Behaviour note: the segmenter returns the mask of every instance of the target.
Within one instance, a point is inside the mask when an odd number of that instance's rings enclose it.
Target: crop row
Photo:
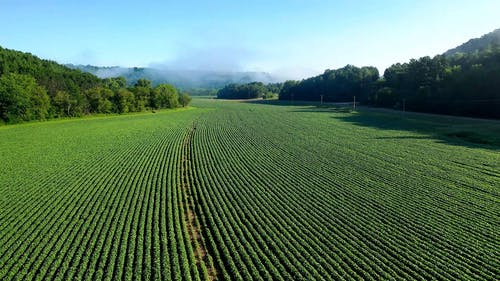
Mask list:
[[[125,122],[99,120],[94,122],[119,122],[98,139],[91,137],[85,140],[86,135],[77,136],[78,140],[94,148],[88,156],[77,163],[69,163],[57,172],[46,174],[34,173],[33,177],[11,181],[8,187],[4,187],[15,204],[0,207],[0,280],[35,279],[42,280],[130,280],[134,279],[155,280],[186,280],[201,279],[196,270],[192,270],[194,263],[191,246],[184,221],[184,212],[181,207],[184,198],[180,188],[180,167],[182,152],[182,144],[191,116],[185,115],[176,120],[167,120],[159,116],[149,124],[129,124]],[[130,131],[122,132],[120,126],[129,125]]]
[[[384,120],[370,120],[370,126],[348,122],[352,113],[329,112],[295,106],[288,107],[227,102],[207,102],[199,104],[215,110],[199,109],[172,114],[156,114],[17,127],[0,132],[0,151],[5,163],[0,168],[0,280],[359,280],[494,280],[500,273],[498,262],[500,215],[498,186],[500,155],[490,150],[448,145],[416,132],[385,128]]]
[[[430,142],[410,148],[409,159],[401,158],[395,145],[387,142],[377,142],[366,136],[362,136],[370,146],[357,147],[352,126],[340,123],[328,130],[310,115],[262,110],[256,113],[257,106],[249,105],[226,106],[222,112],[213,112],[199,123],[192,143],[198,211],[202,218],[205,236],[214,241],[211,248],[226,279],[369,279],[450,280],[468,278],[491,280],[499,273],[495,260],[491,255],[497,245],[493,228],[478,231],[471,228],[469,220],[479,225],[483,223],[475,215],[478,211],[465,204],[478,203],[461,192],[473,193],[472,199],[487,201],[491,199],[483,195],[482,190],[488,189],[491,178],[479,178],[474,174],[458,174],[455,165],[441,166],[458,175],[441,175],[433,162],[436,158],[426,156],[425,146]],[[457,177],[479,186],[484,185],[484,189],[475,193],[464,186],[453,189]],[[485,209],[481,214],[491,223],[496,224],[493,218],[498,209]],[[430,147],[437,153],[441,153],[442,146]],[[464,212],[451,212],[460,206]],[[435,192],[447,192],[446,197]]]

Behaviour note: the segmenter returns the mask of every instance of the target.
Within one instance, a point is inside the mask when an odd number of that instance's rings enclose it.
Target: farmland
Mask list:
[[[0,127],[0,280],[161,280],[198,280],[211,279],[234,280],[343,280],[495,280],[500,274],[500,149],[500,126],[498,122],[365,111],[358,112],[307,105],[294,105],[197,100],[191,109],[129,115],[33,123]]]

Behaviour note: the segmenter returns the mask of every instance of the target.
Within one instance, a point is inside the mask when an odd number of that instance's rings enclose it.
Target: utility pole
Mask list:
[[[353,109],[355,112],[356,108],[356,98],[354,95],[353,105]]]
[[[323,95],[320,95],[320,103],[322,106],[323,102]]]

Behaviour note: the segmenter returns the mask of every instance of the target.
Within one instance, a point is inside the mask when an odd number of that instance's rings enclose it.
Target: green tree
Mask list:
[[[192,99],[189,95],[185,93],[181,93],[179,96],[179,104],[183,107],[187,106],[191,101]]]
[[[134,86],[137,87],[151,88],[152,86],[152,84],[150,80],[144,79],[138,79]]]
[[[29,120],[45,120],[48,116],[49,108],[51,107],[50,103],[50,99],[45,89],[42,87],[35,84],[30,96],[30,106],[28,112]]]
[[[176,108],[179,104],[178,96],[177,91],[175,87],[169,84],[161,84],[154,88],[154,99],[153,103],[156,107],[157,108]]]
[[[144,79],[138,79],[133,88],[131,88],[132,91],[135,97],[135,109],[138,111],[143,111],[147,108],[145,107],[150,107],[154,108],[155,104],[154,103],[153,95],[151,87],[152,85],[150,80]]]
[[[11,73],[0,76],[0,118],[7,122],[16,122],[37,119],[44,119],[48,117],[48,113],[50,106],[50,100],[44,88],[38,85],[33,77],[27,75]]]
[[[86,91],[86,96],[88,101],[89,109],[89,113],[110,113],[114,111],[114,107],[111,101],[114,97],[114,92],[108,88],[100,87],[96,87]]]
[[[151,90],[150,88],[142,87],[133,87],[132,90],[135,97],[135,107],[136,111],[143,111],[147,108],[146,107],[150,105],[150,95]]]
[[[234,84],[230,84],[219,90],[217,94],[217,98],[226,99],[249,99],[260,98],[264,95],[268,93],[268,89],[263,83],[259,82],[251,82],[253,83],[241,84],[242,85]]]
[[[107,78],[103,80],[103,85],[108,88],[114,91],[116,91],[127,86],[126,79],[123,77],[118,77],[114,78]]]
[[[72,110],[77,104],[77,100],[72,97],[68,92],[64,91],[58,91],[54,97],[53,99],[55,108],[58,115],[59,116],[72,116]]]
[[[101,99],[99,100],[98,111],[98,112],[103,113],[111,113],[115,111],[113,103],[111,101],[114,97],[114,93],[111,89],[105,88],[100,88],[101,94]]]
[[[120,113],[124,113],[131,112],[135,111],[135,101],[134,94],[130,91],[124,88],[122,88],[117,91],[115,95],[116,105],[117,111]]]

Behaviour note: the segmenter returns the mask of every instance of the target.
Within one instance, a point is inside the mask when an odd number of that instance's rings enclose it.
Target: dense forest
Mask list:
[[[40,59],[30,54],[11,50],[0,47],[0,122],[11,123],[60,117],[71,117],[97,113],[125,113],[150,109],[171,108],[187,105],[191,99],[186,93],[179,94],[174,86],[167,84],[159,84],[153,87],[150,80],[138,79],[134,85],[128,85],[124,77],[101,79],[91,74],[72,69],[52,61]]]
[[[297,100],[320,101],[321,97],[327,102],[340,102],[353,101],[354,97],[362,104],[414,111],[480,117],[495,118],[500,118],[500,48],[497,43],[500,36],[500,29],[478,39],[473,39],[459,47],[451,50],[442,55],[411,60],[407,63],[397,63],[386,69],[381,78],[375,67],[364,67],[360,68],[349,65],[343,68],[335,70],[327,70],[321,75],[300,81],[289,81],[285,82],[279,96],[282,100]]]
[[[263,99],[271,98],[278,95],[281,89],[282,85],[281,83],[272,83],[265,85],[260,82],[251,82],[253,83],[241,84],[230,84],[226,86],[217,92],[217,98],[224,99],[246,99],[265,98]]]
[[[384,73],[384,77],[377,85],[367,103],[378,106],[400,108],[404,105],[408,110],[424,112],[483,117],[500,118],[500,48],[496,46],[480,52],[470,54],[460,53],[450,57],[440,55],[433,58],[425,57],[402,64],[391,65]]]
[[[382,77],[375,67],[358,67],[350,65],[334,70],[326,70],[323,74],[299,81],[287,81],[283,83],[266,85],[256,82],[245,84],[230,84],[218,92],[218,98],[233,99],[259,98],[265,96],[266,91],[271,93],[279,92],[279,100],[321,101],[326,102],[352,102],[355,97],[356,102],[366,105],[413,111],[479,117],[500,118],[500,29],[493,32],[476,39],[471,40],[458,47],[432,58],[427,56],[419,59],[413,59],[406,63],[400,63],[394,64],[385,70]]]
[[[479,117],[500,118],[500,46],[491,46],[483,50],[472,53],[458,53],[452,56],[438,55],[432,58],[426,57],[411,60],[407,63],[398,63],[393,65],[385,70],[383,77],[379,78],[377,69],[370,67],[358,68],[350,65],[337,70],[327,70],[324,74],[300,81],[286,81],[278,97],[283,100],[297,100],[320,101],[322,95],[325,102],[342,102],[353,101],[353,97],[362,104],[414,111]]]
[[[379,71],[374,67],[364,67],[360,68],[350,65],[348,65],[343,68],[335,70],[327,70],[321,75],[303,80],[299,82],[293,81],[286,81],[278,97],[283,100],[295,100],[320,101],[322,95],[324,102],[345,102],[353,100],[353,92],[357,96],[359,101],[366,101],[373,90],[374,84],[379,78]]]

